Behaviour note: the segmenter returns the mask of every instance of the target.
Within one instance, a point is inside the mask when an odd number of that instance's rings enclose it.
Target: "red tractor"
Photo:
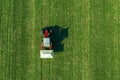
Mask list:
[[[52,48],[52,43],[50,39],[50,34],[49,30],[46,29],[42,31],[43,35],[43,39],[41,45],[41,50],[51,50]]]
[[[43,30],[42,31],[42,35],[41,48],[40,50],[41,58],[53,58],[53,52],[52,47],[52,43],[50,38],[51,32],[50,30],[45,29]]]

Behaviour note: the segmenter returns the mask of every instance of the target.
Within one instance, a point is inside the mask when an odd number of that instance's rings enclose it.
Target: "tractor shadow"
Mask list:
[[[50,33],[50,37],[51,39],[54,52],[59,52],[64,51],[64,44],[62,42],[64,39],[68,37],[68,29],[70,28],[64,28],[57,25],[55,26],[51,26],[43,28],[46,29],[53,31]]]

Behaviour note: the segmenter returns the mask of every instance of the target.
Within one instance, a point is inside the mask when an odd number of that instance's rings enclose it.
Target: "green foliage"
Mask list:
[[[120,80],[120,52],[119,34],[120,30],[119,26],[120,8],[118,0],[2,0],[0,3],[0,80]],[[55,52],[54,59],[40,59],[39,55],[40,45],[40,30],[47,26],[54,26],[57,25],[64,28],[69,27],[68,32],[68,37],[61,42],[64,44],[64,50],[60,52]]]

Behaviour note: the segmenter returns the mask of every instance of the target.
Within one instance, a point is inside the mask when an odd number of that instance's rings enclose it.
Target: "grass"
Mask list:
[[[65,1],[57,0],[4,0],[2,1],[0,0],[0,73],[0,80],[119,80],[120,78],[120,53],[120,33],[119,35],[120,30],[119,26],[120,22],[120,11],[119,0],[63,0]],[[64,47],[63,51],[57,52],[56,51],[53,59],[40,59],[39,55],[40,43],[40,37],[39,30],[47,26],[54,26],[57,25],[64,28],[68,28],[68,37],[63,40]]]

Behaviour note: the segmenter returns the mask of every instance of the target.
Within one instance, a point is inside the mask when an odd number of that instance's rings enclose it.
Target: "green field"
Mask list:
[[[0,0],[0,80],[120,80],[120,0]],[[41,29],[47,26],[54,26],[57,25],[64,28],[69,27],[68,32],[68,37],[61,42],[64,44],[64,50],[60,52],[55,52],[54,59],[40,59],[39,51],[40,49],[40,29]]]

